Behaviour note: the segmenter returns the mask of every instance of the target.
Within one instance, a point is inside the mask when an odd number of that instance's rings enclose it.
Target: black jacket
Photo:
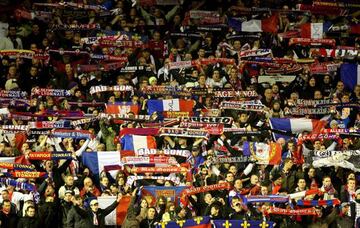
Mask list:
[[[105,217],[109,214],[117,207],[118,203],[116,200],[115,202],[106,208],[104,209],[99,208],[96,214],[97,215],[98,225],[98,226],[93,225],[93,213],[90,209],[86,210],[81,209],[80,207],[76,206],[75,207],[76,212],[85,220],[84,222],[86,223],[86,227],[92,228],[93,227],[105,228]]]
[[[19,220],[19,224],[18,222],[17,228],[41,228],[41,224],[39,218],[35,216],[36,217],[24,217]]]
[[[16,212],[15,208],[11,208],[10,213],[8,214],[6,214],[2,211],[0,211],[0,219],[1,223],[0,227],[12,228],[16,228],[17,226],[18,219],[19,219],[16,213]]]
[[[66,226],[63,227],[66,228],[86,228],[88,227],[86,222],[76,210],[74,205],[69,211],[67,215]]]

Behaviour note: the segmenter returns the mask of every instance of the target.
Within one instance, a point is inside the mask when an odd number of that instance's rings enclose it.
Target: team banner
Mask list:
[[[339,139],[339,136],[334,134],[323,134],[319,133],[321,134],[311,134],[299,136],[298,139],[299,141],[312,140],[310,141],[319,140],[334,140]]]
[[[291,38],[289,41],[289,46],[299,44],[299,45],[308,46],[322,46],[320,45],[335,46],[336,44],[336,43],[335,39],[323,39],[305,38]]]
[[[53,24],[51,27],[52,30],[100,30],[100,24],[66,24]]]
[[[331,200],[299,200],[295,203],[299,206],[310,206],[314,207],[319,206],[331,206],[340,205],[341,201],[338,199],[333,199]]]
[[[207,130],[196,129],[178,128],[171,128],[165,127],[160,129],[159,134],[161,136],[175,136],[180,137],[199,138],[208,138],[209,135]]]
[[[31,92],[31,96],[46,96],[63,97],[70,96],[72,95],[70,91],[71,90],[55,89],[39,88],[35,87],[37,88],[32,88]]]
[[[338,49],[340,48],[335,49],[317,48],[311,48],[310,51],[310,56],[313,57],[319,56],[323,57],[342,58],[350,59],[359,57],[360,55],[360,51],[354,48],[348,49]]]
[[[196,122],[192,122],[182,121],[179,126],[181,128],[190,128],[201,129],[201,128],[205,129],[212,135],[221,135],[224,129],[224,125],[222,124]]]
[[[72,152],[30,152],[28,156],[28,159],[31,160],[55,160],[68,159],[72,159]]]
[[[250,98],[258,97],[258,95],[256,91],[241,91],[229,90],[223,89],[221,90],[215,90],[213,91],[213,95],[214,97],[225,98],[235,97]]]
[[[291,105],[298,106],[312,106],[314,107],[320,105],[327,104],[331,104],[332,101],[330,99],[314,100],[301,99],[297,99],[295,103],[291,103]]]
[[[77,67],[77,71],[80,72],[86,73],[90,72],[99,71],[106,71],[116,70],[123,67],[124,65],[124,63],[122,62],[114,62],[110,63],[104,63],[93,65],[78,65]],[[110,59],[112,58],[107,58]]]
[[[27,125],[0,125],[0,129],[3,130],[3,131],[8,133],[13,132],[25,132],[29,130],[29,126]]]
[[[34,192],[36,192],[36,187],[35,185],[24,182],[17,181],[9,178],[0,178],[0,183],[5,184],[9,186],[13,186],[19,189]]]
[[[98,86],[94,86],[90,87],[90,94],[106,92],[126,92],[133,91],[133,87],[128,85],[124,85],[118,86],[120,85],[109,86],[105,86],[102,85]]]
[[[312,165],[316,168],[325,167],[336,166],[352,170],[355,172],[359,172],[360,170],[360,160],[359,151],[353,151],[349,150],[351,151],[343,151],[340,153],[333,151],[330,152],[332,156],[327,156],[328,152],[324,151],[325,154],[314,153],[317,155],[321,155],[319,156],[314,156],[313,159]]]
[[[148,115],[138,115],[120,114],[116,114],[104,113],[100,113],[98,117],[101,118],[109,119],[120,120],[128,121],[143,122],[154,120],[156,119],[152,119],[152,116]]]
[[[71,121],[71,125],[76,127],[77,126],[90,123],[100,120],[98,118],[94,117],[92,118],[87,118],[76,120]]]
[[[215,220],[210,220],[210,217],[195,217],[192,219],[185,220],[171,221],[163,221],[161,222],[156,225],[156,228],[180,228],[184,227],[195,228],[211,228],[212,226],[212,222],[217,221]]]

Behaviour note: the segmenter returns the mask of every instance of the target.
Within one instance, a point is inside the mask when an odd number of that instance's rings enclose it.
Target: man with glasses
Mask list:
[[[111,205],[104,209],[99,208],[99,204],[96,198],[90,201],[90,209],[86,210],[80,208],[79,205],[78,201],[73,201],[75,208],[76,212],[85,220],[87,225],[86,227],[94,227],[105,228],[105,217],[112,212],[116,208],[120,201],[123,195],[119,194],[115,202],[111,204]]]

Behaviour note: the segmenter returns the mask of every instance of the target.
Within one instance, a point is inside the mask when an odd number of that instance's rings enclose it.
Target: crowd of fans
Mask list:
[[[0,145],[1,162],[8,162],[13,158],[25,165],[31,165],[43,175],[36,178],[18,178],[11,174],[16,172],[16,166],[6,169],[2,165],[0,227],[45,227],[105,227],[105,216],[114,210],[124,196],[131,196],[130,206],[121,227],[154,227],[165,222],[190,219],[199,216],[209,216],[214,220],[249,220],[272,221],[279,227],[359,227],[360,199],[358,164],[314,167],[311,159],[315,152],[343,151],[352,153],[360,148],[358,131],[359,121],[358,104],[360,97],[360,84],[350,88],[340,73],[340,66],[344,63],[358,64],[360,38],[346,30],[322,33],[322,37],[336,41],[335,46],[320,42],[320,48],[351,49],[357,54],[350,56],[316,56],[310,54],[311,43],[288,44],[291,38],[299,38],[302,34],[292,35],[307,23],[331,23],[333,27],[356,25],[360,17],[357,10],[360,4],[335,7],[340,13],[298,10],[298,4],[313,5],[312,1],[249,0],[149,1],[106,0],[65,2],[49,1],[45,2],[27,1],[6,2],[0,17],[0,95],[2,131]],[[128,128],[145,128],[144,118],[150,126],[175,128],[179,126],[183,113],[166,116],[161,112],[149,113],[148,101],[175,99],[191,100],[195,102],[189,116],[232,117],[234,122],[224,128],[243,129],[243,133],[224,132],[196,138],[182,135],[148,135],[154,139],[158,150],[171,149],[190,151],[191,159],[175,156],[178,167],[187,168],[169,176],[179,179],[144,179],[129,183],[128,176],[134,176],[133,165],[128,163],[111,176],[109,170],[96,173],[83,162],[84,153],[104,153],[125,150],[125,141],[119,133]],[[4,126],[15,125],[22,126],[32,122],[86,119],[90,120],[72,127],[73,131],[86,130],[96,138],[53,137],[54,128],[44,134],[30,134],[34,129],[8,133]],[[290,118],[301,117],[325,121],[324,129],[332,129],[325,138],[305,138],[312,132],[283,132],[270,126],[270,118]],[[248,141],[269,145],[274,142],[281,146],[281,161],[276,164],[268,165],[255,160],[230,163],[214,162],[220,158],[244,158],[245,145]],[[190,189],[227,183],[228,187],[194,194],[180,200],[159,196],[154,203],[141,196],[142,186],[183,186]],[[273,32],[245,32],[229,23],[234,17],[242,21],[274,19]],[[285,196],[310,190],[319,190],[315,193],[292,198],[286,202],[267,202],[245,203],[248,196]],[[330,107],[328,113],[292,113],[293,107],[300,107],[300,100],[316,103],[324,101]],[[53,160],[32,160],[29,154],[46,151],[71,151],[71,159]],[[316,214],[278,214],[268,212],[272,207],[297,210],[314,206]],[[217,97],[212,91],[256,91],[256,97]],[[108,114],[110,105],[138,106],[138,111],[126,111],[122,117]],[[97,196],[116,196],[115,202],[104,209],[99,208]],[[246,103],[242,110],[221,108],[221,101],[236,101]],[[313,72],[311,64],[331,64],[337,68],[325,72]],[[37,94],[35,90],[43,88],[70,91],[62,97],[51,93]],[[278,75],[284,80],[260,80],[261,76]],[[114,85],[131,87],[126,91],[111,91]],[[297,205],[298,200],[315,200],[308,206]],[[172,88],[171,93],[165,95],[165,90],[156,93],[154,88]],[[37,186],[34,191],[21,187],[21,183]],[[107,91],[89,91],[97,86],[106,86]],[[144,173],[145,176],[168,176],[168,174]],[[109,38],[110,44],[100,41],[100,36]],[[253,110],[254,106],[261,104],[262,110]],[[320,205],[321,199],[331,203]],[[286,135],[275,138],[274,133]],[[98,37],[94,43],[89,37]],[[284,79],[287,74],[294,80]],[[187,65],[175,66],[186,61]],[[279,65],[274,69],[271,64]]]

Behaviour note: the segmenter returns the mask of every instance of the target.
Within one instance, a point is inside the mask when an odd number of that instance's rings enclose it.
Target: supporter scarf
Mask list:
[[[348,150],[338,151],[334,150],[330,151],[326,150],[327,151],[313,151],[313,156],[320,158],[325,158],[334,156],[340,154],[346,154],[352,156],[360,156],[360,150]]]
[[[153,118],[149,115],[137,115],[119,114],[112,114],[100,113],[99,116],[99,118],[103,118],[112,119],[128,121],[134,121],[138,122],[151,121],[152,119]]]
[[[324,115],[330,113],[330,108],[326,107],[311,108],[293,107],[291,108],[289,108],[288,113],[292,115],[298,115],[302,116],[309,115]]]
[[[196,122],[192,122],[182,121],[179,127],[182,128],[192,128],[199,129],[203,128],[207,130],[209,133],[210,134],[214,135],[218,135],[222,134],[224,127],[224,125],[222,124]]]
[[[188,150],[166,149],[162,150],[156,149],[150,149],[144,148],[136,151],[135,152],[137,156],[141,156],[158,155],[164,155],[175,156],[179,156],[187,158],[193,155],[191,154],[192,153]]]
[[[165,128],[161,128],[159,133],[161,137],[162,136],[173,136],[182,137],[199,138],[208,138],[208,132],[207,130],[195,129],[177,128],[173,128],[163,127]]]
[[[2,106],[8,105],[9,106],[18,107],[22,106],[21,107],[27,106],[26,107],[30,106],[30,100],[25,99],[13,98],[1,98],[0,96],[0,99]]]
[[[70,152],[30,152],[28,156],[28,159],[31,160],[55,160],[68,159],[72,159],[72,153]]]
[[[177,118],[188,117],[193,115],[192,112],[188,112],[176,111],[163,111],[162,114],[163,117],[168,118]]]
[[[94,138],[94,135],[89,132],[91,131],[83,130],[56,130],[52,132],[51,136],[53,137],[68,138],[85,139],[90,139]]]
[[[200,114],[200,116],[205,117],[219,117],[221,114],[221,110],[217,109],[201,109]]]
[[[29,135],[46,135],[51,134],[51,131],[49,130],[30,130],[26,133]]]
[[[0,129],[7,131],[12,131],[16,132],[27,131],[29,130],[29,126],[27,125],[0,125]]]
[[[358,2],[354,0],[354,1],[349,0],[345,2],[337,2],[321,1],[314,1],[314,5],[334,7],[351,8],[360,8],[360,4],[355,4],[358,3]]]
[[[334,49],[318,48],[311,48],[310,51],[310,57],[314,57],[318,56],[323,57],[342,58],[349,59],[357,58],[359,55],[360,54],[358,50],[354,49],[342,49],[338,48]]]
[[[184,170],[181,169],[181,167],[176,167],[177,166],[173,167],[133,167],[131,170],[132,173],[140,174],[149,173],[180,173],[184,171]]]
[[[11,176],[15,178],[24,178],[29,179],[38,178],[42,178],[48,175],[47,174],[46,172],[39,172],[23,171],[13,171],[15,172],[10,172]]]
[[[0,178],[0,183],[10,186],[14,186],[14,187],[19,189],[22,190],[36,192],[36,186],[32,184],[21,182],[8,178]]]
[[[246,61],[241,61],[244,63],[250,65],[255,65],[263,67],[279,68],[281,68],[282,65],[278,63],[267,62],[259,61],[254,61],[244,60]]]
[[[295,203],[299,206],[310,206],[314,207],[319,206],[333,206],[338,205],[342,202],[338,199],[333,199],[331,200],[299,200]]]
[[[147,128],[155,128],[168,127],[176,125],[179,123],[179,120],[174,119],[174,120],[165,121],[158,123],[141,123],[142,127]]]
[[[265,111],[265,106],[261,104],[248,104],[243,102],[229,101],[222,101],[220,104],[219,108],[222,109],[226,109],[239,110],[260,112]]]
[[[200,65],[207,65],[219,63],[222,63],[226,65],[233,65],[235,64],[235,60],[234,59],[222,58],[214,58],[210,59],[205,59],[189,61],[184,61],[172,62],[169,64],[169,68],[170,70],[175,69],[189,68]]]
[[[256,91],[242,91],[236,90],[238,91],[232,90],[216,90],[213,92],[214,96],[214,97],[225,98],[234,97],[238,97],[249,98],[258,97],[258,95]]]
[[[230,190],[231,188],[231,184],[227,182],[223,182],[216,184],[212,185],[208,185],[200,187],[191,187],[183,190],[180,194],[180,200],[182,204],[186,206],[188,203],[188,197],[192,195],[197,195],[195,194],[203,193],[211,191],[226,190]]]
[[[158,134],[159,130],[158,128],[122,128],[119,134],[120,138],[121,137],[128,134],[133,135],[146,135],[144,136],[150,135],[154,136]]]
[[[19,57],[21,58],[32,59],[34,55],[35,52],[31,50],[0,50],[0,56],[7,56],[15,58]]]
[[[57,3],[35,3],[32,5],[37,6],[49,7],[62,8],[66,7],[73,8],[74,8],[86,10],[95,10],[97,11],[102,10],[106,10],[106,8],[104,6],[100,5],[90,5],[81,3],[65,2],[61,2]]]
[[[81,51],[80,49],[70,50],[65,50],[62,48],[58,49],[49,49],[48,52],[51,53],[51,52],[60,54],[61,55],[67,54],[68,55],[77,55],[75,56],[82,55],[90,55],[90,53],[86,51]]]
[[[270,207],[268,211],[266,212],[269,214],[276,214],[281,215],[294,216],[311,215],[317,215],[316,210],[313,206],[313,208],[299,209],[293,210],[295,209],[286,209],[275,207]]]
[[[335,140],[339,138],[340,137],[336,135],[322,134],[307,134],[309,135],[304,135],[300,137],[298,137],[298,140],[302,141],[309,140],[313,141],[316,140],[321,140],[325,139],[324,140],[328,139],[331,140]]]
[[[0,169],[16,170],[31,171],[35,170],[35,166],[33,165],[29,165],[13,163],[5,162],[0,162]]]
[[[200,33],[189,33],[179,32],[177,33],[170,33],[170,36],[175,37],[192,37],[199,38],[201,37]]]
[[[255,196],[250,195],[245,198],[245,202],[248,203],[263,203],[267,202],[272,203],[285,203],[289,202],[289,198],[288,196],[274,195],[269,195],[263,196],[259,195]]]
[[[160,5],[164,6],[173,5],[178,5],[179,3],[179,1],[177,0],[139,0],[138,4],[142,6],[149,6]]]
[[[67,128],[71,128],[71,121],[66,120],[64,121],[44,121],[30,122],[28,123],[29,127],[29,128],[34,129],[43,129],[54,128],[58,129]]]
[[[85,124],[94,122],[99,120],[98,118],[94,117],[92,118],[86,118],[77,120],[71,121],[71,125],[73,126],[77,126]]]
[[[37,88],[33,88],[31,91],[31,96],[47,96],[62,97],[71,96],[71,94],[70,90],[56,89]]]
[[[22,98],[27,97],[27,92],[23,91],[19,91],[9,90],[11,91],[4,90],[0,90],[0,97],[5,98]]]
[[[195,27],[196,31],[201,32],[199,31],[210,32],[222,32],[223,28],[227,28],[227,25],[222,25],[218,24],[220,25],[208,26],[199,26]],[[193,26],[183,26],[185,32],[186,31],[190,31],[188,30],[192,31],[193,30]]]
[[[225,125],[231,125],[233,121],[233,118],[231,117],[184,117],[186,118],[182,118],[182,120],[198,122],[209,123],[221,123]]]
[[[93,65],[78,65],[77,67],[77,71],[80,72],[86,73],[88,72],[101,71],[105,71],[107,72],[112,70],[116,70],[123,67],[124,65],[124,63],[122,62],[115,62],[111,63],[105,63]]]
[[[186,92],[188,96],[191,96],[191,93],[187,91],[185,91],[181,88],[180,87],[168,86],[162,86],[158,85],[160,86],[145,86],[140,90],[145,94],[153,94],[170,95],[179,95],[179,93]]]
[[[296,76],[294,75],[259,75],[258,78],[258,83],[263,83],[276,84],[274,83],[279,82],[283,83],[285,82],[290,83],[295,80]]]
[[[209,159],[209,161],[211,164],[215,164],[232,163],[247,163],[251,162],[251,158],[252,157],[248,156],[239,155],[235,157],[213,157]]]
[[[245,128],[224,128],[223,134],[224,133],[231,133],[235,135],[260,135],[263,133],[260,131],[249,131]]]
[[[331,99],[316,100],[297,99],[295,103],[296,104],[292,104],[290,105],[303,106],[314,106],[314,107],[320,104],[329,104],[333,101],[329,100]]]
[[[95,54],[90,54],[90,58],[93,59],[97,60],[114,61],[121,63],[127,63],[128,61],[128,57],[126,56],[117,56],[111,55]]]
[[[296,74],[303,70],[303,67],[298,64],[290,65],[285,64],[278,68],[270,68],[265,70],[265,73],[269,75],[275,74],[288,75],[292,74]]]
[[[179,185],[180,183],[180,179],[179,177],[167,176],[169,177],[161,176],[128,176],[127,179],[126,185],[131,186],[132,186],[135,181],[138,180],[157,180],[170,181],[174,182],[175,185]]]
[[[66,24],[54,24],[51,26],[51,30],[99,30],[100,28],[100,24]]]
[[[152,71],[150,67],[142,66],[127,66],[123,68],[120,71],[120,73],[133,73],[137,71],[145,71],[150,72]]]
[[[68,101],[69,106],[70,105],[86,107],[92,107],[105,106],[105,103],[103,102],[94,102],[96,101],[90,102],[80,102],[72,101]]]
[[[291,194],[289,194],[289,198],[292,199],[300,198],[310,195],[318,194],[321,195],[322,193],[318,188],[314,188],[314,189],[307,190],[293,193]]]
[[[261,35],[255,34],[238,34],[234,35],[230,35],[226,36],[226,39],[230,40],[234,39],[238,39],[251,38],[258,39],[262,36]]]
[[[117,85],[111,86],[105,86],[101,85],[99,86],[94,86],[90,87],[90,93],[91,95],[95,93],[108,92],[116,92],[114,91],[120,92],[124,92],[133,91],[133,87],[131,86],[125,85],[121,86]]]
[[[324,134],[339,133],[359,133],[360,131],[360,129],[323,129],[319,132]]]
[[[265,56],[271,54],[272,54],[272,50],[270,49],[259,49],[255,50],[248,50],[239,52],[239,56],[240,58],[244,58],[260,56]]]
[[[127,156],[122,159],[124,163],[125,164],[130,165],[149,164],[169,164],[174,165],[178,164],[175,158],[171,157],[163,156],[159,156],[143,157],[131,156]]]
[[[325,45],[334,46],[336,45],[336,41],[333,39],[322,39],[304,38],[291,38],[289,41],[289,46],[296,44],[299,44],[305,46],[318,46]]]
[[[340,64],[332,63],[314,63],[316,64],[311,64],[310,69],[311,74],[327,74],[332,72],[336,72],[340,66]]]

